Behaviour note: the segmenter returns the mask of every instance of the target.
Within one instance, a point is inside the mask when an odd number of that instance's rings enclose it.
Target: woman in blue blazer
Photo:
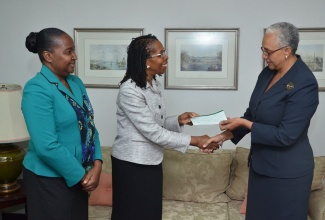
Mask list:
[[[298,46],[299,36],[297,28],[291,24],[285,22],[281,22],[272,25],[267,29],[263,39],[262,46],[263,57],[268,65],[260,74],[250,100],[248,108],[243,117],[230,119],[220,123],[220,127],[224,132],[210,139],[208,143],[212,141],[220,143],[229,139],[236,144],[247,134],[251,132],[251,146],[249,160],[250,169],[249,176],[246,220],[286,220],[290,219],[299,220],[306,220],[308,213],[308,204],[313,174],[314,162],[312,149],[307,135],[310,121],[316,110],[319,102],[318,97],[318,85],[314,75],[305,63],[301,60],[300,56],[295,54]]]
[[[37,33],[32,32],[26,39],[26,47],[30,52],[37,53],[43,65],[40,72],[25,84],[22,101],[22,109],[30,136],[30,140],[28,150],[23,162],[24,170],[23,177],[27,195],[27,213],[29,219],[55,219],[59,220],[88,219],[88,192],[92,191],[97,187],[101,170],[102,158],[98,133],[93,122],[93,111],[85,87],[79,78],[69,74],[74,72],[75,64],[77,57],[74,50],[75,46],[71,37],[61,30],[54,28],[47,28]]]

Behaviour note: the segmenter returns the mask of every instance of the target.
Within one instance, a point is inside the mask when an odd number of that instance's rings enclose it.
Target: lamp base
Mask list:
[[[0,194],[5,194],[14,192],[20,189],[20,185],[16,182],[18,181],[13,181],[15,182],[4,184],[0,184]]]
[[[16,145],[10,144],[0,144],[0,194],[9,193],[17,191],[20,187],[16,180],[18,178],[22,171],[22,163],[25,153],[24,149]]]

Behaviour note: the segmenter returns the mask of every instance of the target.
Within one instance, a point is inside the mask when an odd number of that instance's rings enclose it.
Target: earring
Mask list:
[[[149,65],[145,68],[150,69],[150,66]]]
[[[285,58],[287,59],[288,57],[286,54]]]

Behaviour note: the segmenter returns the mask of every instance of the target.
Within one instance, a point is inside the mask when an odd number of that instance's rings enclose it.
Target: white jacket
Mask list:
[[[147,83],[146,89],[141,89],[130,79],[121,85],[117,99],[117,135],[113,144],[111,155],[118,159],[135,163],[149,165],[156,165],[161,163],[163,158],[163,148],[166,147],[171,148],[184,153],[190,144],[190,135],[179,133],[183,130],[178,121],[178,116],[166,117],[166,112],[165,105],[160,83],[153,79],[152,83],[152,87]]]

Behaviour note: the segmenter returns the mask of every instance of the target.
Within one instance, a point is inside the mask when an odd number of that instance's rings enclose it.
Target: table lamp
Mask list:
[[[17,191],[20,187],[16,180],[22,172],[22,161],[25,154],[25,150],[13,143],[29,140],[29,136],[23,116],[21,111],[22,89],[21,85],[9,84],[0,84],[0,194],[10,193]]]

